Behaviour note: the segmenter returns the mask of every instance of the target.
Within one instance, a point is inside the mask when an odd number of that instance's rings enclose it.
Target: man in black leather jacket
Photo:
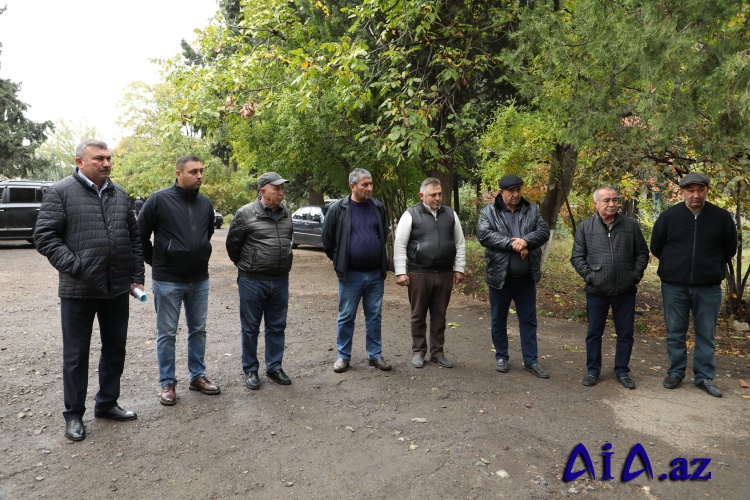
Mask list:
[[[83,421],[88,381],[89,354],[94,318],[98,318],[102,346],[98,370],[100,388],[95,397],[95,417],[119,420],[137,419],[136,413],[121,408],[118,404],[120,392],[120,379],[124,369],[129,312],[128,297],[137,288],[143,289],[144,275],[143,255],[137,223],[126,192],[122,187],[109,180],[112,166],[111,155],[105,142],[88,140],[77,146],[75,153],[76,169],[72,175],[54,184],[45,194],[34,231],[36,249],[59,271],[59,290],[63,344],[63,377],[66,429],[65,436],[72,441],[81,441],[87,436]]]
[[[522,178],[509,173],[499,181],[500,194],[481,211],[477,231],[478,240],[486,249],[486,279],[490,289],[491,320],[492,338],[495,349],[496,371],[504,373],[508,371],[508,349],[507,320],[511,300],[515,303],[519,323],[524,369],[541,378],[550,378],[538,362],[536,299],[536,285],[541,277],[541,248],[550,236],[548,224],[543,220],[536,205],[521,197]]]
[[[618,214],[618,193],[612,187],[601,187],[594,192],[594,202],[597,213],[580,223],[576,232],[570,263],[584,279],[587,302],[588,331],[586,340],[587,354],[587,374],[581,383],[585,386],[595,386],[600,374],[602,365],[601,344],[606,321],[611,306],[617,339],[614,369],[616,378],[624,388],[635,389],[635,383],[629,375],[630,370],[628,366],[633,344],[636,286],[642,278],[649,259],[649,251],[638,222],[634,219]]]

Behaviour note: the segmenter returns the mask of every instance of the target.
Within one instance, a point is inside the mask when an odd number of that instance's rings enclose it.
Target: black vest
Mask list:
[[[411,233],[407,248],[408,272],[452,272],[456,254],[456,249],[454,235],[455,218],[453,208],[443,205],[439,208],[436,219],[422,202],[407,209],[412,217]]]

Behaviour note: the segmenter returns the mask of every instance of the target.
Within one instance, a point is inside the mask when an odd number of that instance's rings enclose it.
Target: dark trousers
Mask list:
[[[430,335],[429,339],[430,355],[434,357],[443,354],[445,340],[446,312],[450,301],[453,284],[453,271],[436,273],[432,272],[409,272],[408,294],[411,307],[411,319],[412,353],[426,355],[427,349],[427,341],[426,336],[427,324],[426,319],[428,311],[430,315]]]
[[[536,284],[532,277],[507,277],[502,289],[490,287],[491,325],[492,340],[495,348],[496,359],[509,360],[508,346],[507,321],[511,300],[515,303],[519,326],[523,359],[525,364],[532,364],[537,362],[538,353],[537,344]]]
[[[108,300],[61,298],[61,312],[63,343],[63,378],[65,410],[63,414],[66,420],[84,417],[88,381],[89,356],[94,317],[98,318],[102,348],[98,365],[99,389],[95,397],[95,411],[104,411],[116,405],[120,392],[120,379],[124,369],[125,351],[129,315],[128,294],[124,294]]]
[[[612,311],[614,325],[617,336],[614,371],[617,377],[625,376],[630,371],[628,367],[634,341],[634,326],[635,292],[611,296],[587,294],[587,309],[588,329],[586,341],[587,361],[587,367],[588,373],[598,376],[601,372],[602,362],[601,347],[603,334],[610,307]]]

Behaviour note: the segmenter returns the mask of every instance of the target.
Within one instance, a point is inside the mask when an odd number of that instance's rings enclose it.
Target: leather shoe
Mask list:
[[[424,356],[420,354],[415,354],[412,359],[412,363],[413,367],[418,368],[423,368],[424,366]]]
[[[497,359],[496,362],[496,371],[503,373],[507,373],[509,369],[508,365],[508,361],[504,359]]]
[[[670,389],[674,389],[679,386],[682,380],[679,376],[672,374],[668,374],[668,376],[664,379],[663,383],[663,387]]]
[[[72,441],[79,441],[84,440],[86,436],[86,432],[85,427],[81,418],[74,418],[66,421],[66,426],[65,437]]]
[[[219,386],[210,382],[204,375],[201,375],[192,380],[189,385],[189,389],[195,391],[199,391],[204,394],[209,395],[214,395],[218,394],[222,391]]]
[[[385,361],[383,357],[375,359],[371,359],[368,361],[369,365],[383,371],[390,371],[393,367]]]
[[[634,382],[629,376],[625,375],[626,376],[618,376],[617,379],[624,388],[629,389],[635,389],[635,384]]]
[[[597,375],[589,374],[587,374],[582,381],[582,385],[588,387],[596,385],[598,377]]]
[[[549,378],[549,374],[541,367],[539,363],[535,363],[531,364],[524,364],[524,369],[530,372],[536,376],[545,379]]]
[[[695,386],[703,390],[710,395],[714,397],[722,397],[722,391],[718,387],[714,385],[712,380],[708,379],[704,379],[704,380]]]
[[[275,382],[281,385],[290,385],[292,382],[290,378],[285,373],[282,369],[279,369],[274,371],[267,371],[266,373],[269,378]]]
[[[431,357],[430,361],[434,363],[436,363],[443,367],[448,368],[453,368],[453,364],[442,354],[437,356]]]
[[[260,383],[257,371],[251,371],[246,374],[245,386],[252,390],[258,390],[260,387]]]
[[[159,398],[160,404],[167,406],[171,406],[176,404],[176,398],[175,383],[168,383],[161,387]]]
[[[336,373],[342,373],[346,371],[348,369],[350,361],[349,359],[339,358],[338,357],[335,363],[334,362],[333,371]]]
[[[137,414],[132,411],[125,410],[118,405],[117,405],[103,411],[95,411],[95,418],[104,418],[119,421],[124,421],[133,420],[137,418]]]

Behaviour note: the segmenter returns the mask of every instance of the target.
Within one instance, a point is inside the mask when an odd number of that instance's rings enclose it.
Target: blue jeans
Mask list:
[[[588,330],[586,339],[587,367],[588,373],[598,376],[601,372],[602,362],[601,348],[602,344],[602,338],[610,306],[612,310],[613,320],[617,337],[615,356],[614,371],[617,377],[626,376],[630,371],[628,367],[634,341],[635,292],[611,296],[587,294],[587,308]]]
[[[187,338],[187,356],[189,376],[191,381],[200,376],[204,376],[206,368],[204,359],[206,342],[206,322],[208,305],[209,285],[209,280],[190,283],[160,281],[154,280],[152,284],[157,320],[157,355],[159,370],[159,383],[163,386],[169,383],[176,383],[175,372],[175,343],[181,306],[184,302],[185,308],[185,319],[188,331]]]
[[[532,364],[537,362],[538,355],[537,342],[536,286],[532,277],[517,278],[507,277],[502,290],[490,286],[491,326],[491,333],[496,359],[509,360],[508,346],[507,321],[511,300],[515,303],[519,327],[523,360],[525,364]]]
[[[337,343],[338,357],[349,360],[351,357],[353,336],[356,314],[361,299],[365,318],[366,340],[366,348],[368,359],[373,360],[382,357],[381,325],[382,321],[382,303],[384,292],[384,281],[378,268],[377,269],[369,272],[347,271],[346,281],[339,280],[339,311],[337,337]]]
[[[259,365],[257,354],[257,348],[261,319],[264,321],[265,357],[265,363],[267,371],[281,370],[285,344],[285,332],[287,317],[289,294],[289,282],[288,278],[273,280],[259,280],[240,276],[238,279],[240,307],[242,358],[242,366],[245,374],[258,371]]]
[[[665,317],[669,368],[668,373],[684,379],[687,362],[687,354],[686,339],[689,322],[689,316],[692,311],[695,340],[693,361],[694,383],[699,384],[705,379],[713,380],[715,376],[715,337],[716,323],[722,302],[721,285],[705,286],[690,286],[662,283],[661,287]]]

